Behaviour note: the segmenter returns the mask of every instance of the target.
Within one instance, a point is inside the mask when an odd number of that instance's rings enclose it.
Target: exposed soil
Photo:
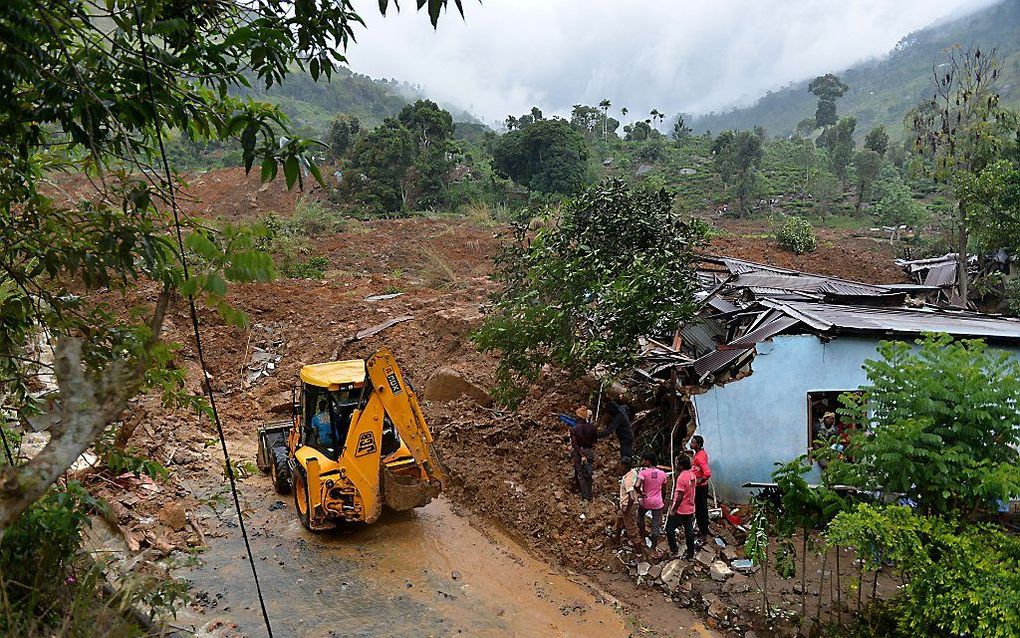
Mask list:
[[[784,268],[822,274],[861,282],[877,284],[901,283],[909,281],[902,269],[894,264],[895,252],[888,243],[869,238],[859,237],[848,231],[822,228],[816,230],[817,247],[813,252],[797,255],[779,247],[760,224],[725,220],[716,222],[725,230],[723,234],[713,237],[707,249],[711,253],[739,258]]]
[[[340,235],[312,239],[313,251],[329,259],[330,267],[323,281],[282,279],[270,283],[232,286],[227,301],[249,314],[254,325],[246,330],[227,327],[212,310],[200,311],[206,358],[231,451],[236,459],[254,459],[256,428],[266,421],[287,416],[293,384],[302,365],[339,358],[366,357],[383,345],[390,348],[415,386],[421,389],[439,368],[452,369],[478,388],[490,387],[496,359],[476,352],[468,336],[482,319],[483,304],[496,287],[488,278],[497,246],[496,227],[460,219],[416,218],[353,223]],[[498,526],[539,556],[592,579],[630,606],[637,626],[665,634],[679,622],[675,607],[656,590],[634,586],[606,531],[615,516],[615,443],[600,444],[593,503],[583,504],[572,491],[567,431],[556,415],[570,411],[589,396],[586,387],[554,370],[548,372],[516,412],[502,412],[466,398],[448,402],[424,401],[424,410],[454,482],[446,496],[482,520]],[[813,254],[797,256],[781,251],[749,224],[732,225],[711,243],[710,252],[875,283],[903,280],[885,247],[835,231],[822,231],[821,247]],[[132,442],[180,475],[222,476],[213,426],[196,416],[167,412],[153,396],[139,400],[130,417],[141,424]],[[278,191],[279,183],[264,189],[254,177],[232,168],[195,177],[190,187],[201,204],[191,210],[234,220],[274,210],[284,213],[293,207],[297,195]],[[177,361],[188,370],[189,388],[198,393],[200,374],[185,304],[177,299],[166,321],[164,339],[181,345]],[[742,620],[723,624],[747,628],[758,597],[748,592],[726,591],[718,586],[705,591],[725,593],[728,604],[741,609]],[[272,370],[252,381],[250,371],[254,346],[265,345],[281,357]],[[702,606],[693,596],[707,579],[706,570],[686,570],[691,588],[674,596],[681,605]],[[358,331],[405,314],[414,318],[362,340],[351,340]],[[131,303],[155,300],[154,291],[133,291]],[[392,299],[369,301],[366,296],[402,292]],[[729,531],[719,528],[731,548],[739,544]],[[272,490],[268,479],[250,478],[266,491]]]

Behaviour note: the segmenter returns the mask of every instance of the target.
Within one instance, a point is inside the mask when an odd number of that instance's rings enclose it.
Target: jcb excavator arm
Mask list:
[[[433,444],[433,438],[426,424],[414,391],[405,381],[392,353],[386,348],[381,348],[366,362],[369,379],[373,385],[372,397],[369,401],[377,400],[381,402],[384,411],[393,424],[401,440],[407,447],[422,475],[430,484],[434,484],[437,493],[445,484],[447,479],[441,463],[436,454]]]

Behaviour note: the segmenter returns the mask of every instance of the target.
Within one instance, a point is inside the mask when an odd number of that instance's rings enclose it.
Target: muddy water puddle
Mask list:
[[[414,512],[386,514],[378,523],[345,533],[313,534],[302,529],[293,512],[292,499],[254,493],[265,486],[256,478],[245,489],[250,515],[246,518],[269,615],[276,637],[477,636],[622,637],[631,634],[622,616],[585,587],[554,571],[500,532],[480,532],[441,498]],[[177,625],[220,628],[212,635],[266,637],[240,533],[226,507],[219,529],[207,538],[210,549],[201,555],[200,565],[178,575],[191,580],[194,605],[181,613]]]

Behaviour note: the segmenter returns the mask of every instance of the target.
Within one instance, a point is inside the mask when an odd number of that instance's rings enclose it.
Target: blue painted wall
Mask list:
[[[776,463],[789,461],[806,452],[808,447],[807,396],[809,392],[854,390],[868,382],[862,364],[868,359],[877,359],[877,340],[840,337],[826,343],[814,335],[788,335],[758,344],[757,353],[751,364],[752,374],[742,379],[709,389],[706,393],[694,397],[698,418],[698,433],[705,437],[705,446],[710,458],[714,484],[720,498],[737,502],[746,502],[751,491],[740,486],[747,481],[769,482]],[[818,480],[816,472],[805,477],[810,483]],[[1019,357],[1020,350],[1008,349]]]

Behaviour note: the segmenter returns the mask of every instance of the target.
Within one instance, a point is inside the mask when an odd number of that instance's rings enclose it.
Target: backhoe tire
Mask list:
[[[298,465],[293,473],[294,496],[296,513],[304,528],[310,531],[315,531],[311,524],[310,500],[309,498],[307,478],[303,469]]]
[[[274,487],[277,493],[282,495],[290,492],[292,480],[291,473],[289,466],[289,452],[287,447],[279,446],[272,449],[270,457],[271,459],[270,472]]]

